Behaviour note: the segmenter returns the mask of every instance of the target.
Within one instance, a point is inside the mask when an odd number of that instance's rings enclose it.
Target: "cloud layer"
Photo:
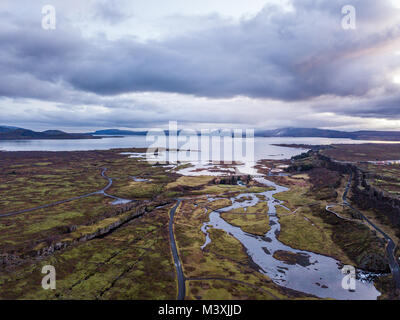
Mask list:
[[[228,19],[215,13],[195,16],[191,31],[172,34],[144,40],[130,34],[125,24],[136,18],[138,13],[126,4],[116,6],[109,2],[91,1],[91,5],[86,7],[88,20],[78,20],[75,10],[57,10],[57,30],[47,31],[41,28],[40,15],[28,14],[28,9],[9,1],[1,7],[0,21],[0,104],[2,121],[34,124],[36,120],[23,113],[26,108],[40,111],[47,116],[49,125],[78,126],[139,126],[144,127],[170,120],[179,120],[189,123],[238,123],[243,125],[279,127],[285,125],[306,126],[319,126],[323,123],[330,127],[372,126],[371,119],[381,119],[379,126],[394,128],[399,118],[400,86],[392,82],[394,75],[400,71],[400,56],[394,53],[400,50],[400,10],[393,7],[391,1],[353,0],[352,4],[357,10],[357,30],[344,30],[341,25],[341,9],[348,0],[330,1],[295,0],[290,6],[268,4],[254,16],[243,19]],[[98,32],[85,32],[85,24],[95,31],[97,25],[109,25],[113,34]],[[27,5],[32,11],[40,13],[40,2]],[[306,120],[300,118],[295,110],[301,110],[300,114],[313,114]],[[192,20],[180,18],[189,29]],[[278,113],[279,109],[290,111],[284,117]],[[35,124],[45,126],[46,118]],[[74,109],[77,116],[69,116]],[[120,117],[121,112],[130,116]],[[274,116],[275,122],[266,115]],[[51,112],[58,115],[55,120]]]

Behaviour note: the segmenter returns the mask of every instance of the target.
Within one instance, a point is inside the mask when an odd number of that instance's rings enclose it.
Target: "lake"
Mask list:
[[[76,151],[99,150],[107,150],[117,148],[146,148],[150,146],[152,142],[147,142],[145,136],[127,136],[116,138],[112,137],[100,139],[76,140],[6,140],[0,141],[0,151]],[[257,161],[261,159],[286,159],[306,151],[299,149],[276,146],[273,144],[303,144],[316,145],[343,144],[351,144],[370,143],[373,141],[368,141],[345,139],[323,138],[313,138],[269,137],[256,137],[254,140],[254,160]]]

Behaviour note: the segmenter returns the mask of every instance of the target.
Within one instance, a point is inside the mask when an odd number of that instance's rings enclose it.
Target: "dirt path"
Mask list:
[[[26,213],[38,210],[56,206],[62,204],[89,197],[92,196],[100,194],[113,199],[117,201],[127,201],[129,200],[119,198],[108,194],[108,193],[105,192],[112,186],[113,180],[113,179],[109,177],[104,173],[108,170],[105,167],[101,173],[102,177],[103,177],[108,180],[108,184],[102,189],[101,190],[86,194],[55,202],[48,204],[43,205],[32,208],[11,212],[3,214],[0,214],[0,218]]]

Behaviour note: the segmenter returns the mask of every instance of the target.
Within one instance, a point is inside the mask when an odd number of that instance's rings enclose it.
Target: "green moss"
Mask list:
[[[198,280],[194,281],[189,281],[188,290],[188,299],[195,300],[274,300],[274,297],[260,288],[259,290],[253,286],[234,282],[228,280],[224,281],[220,280]]]
[[[110,234],[106,237],[76,244],[45,259],[39,263],[21,267],[13,273],[5,272],[0,272],[0,284],[2,288],[0,295],[0,299],[174,299],[176,295],[176,280],[174,274],[174,267],[170,251],[168,232],[168,211],[170,207],[166,207],[152,212],[140,219],[134,220]],[[42,290],[41,285],[41,267],[48,264],[53,265],[56,269],[57,286],[56,290]]]
[[[266,234],[270,230],[269,219],[268,214],[251,214],[247,213],[237,214],[228,213],[224,213],[220,216],[230,224],[241,228],[245,232],[253,234],[262,236]]]
[[[197,187],[202,186],[208,184],[215,179],[211,176],[197,176],[193,177],[189,176],[184,176],[179,178],[174,182],[168,184],[166,188],[168,189],[172,189],[180,186],[187,187]]]
[[[212,185],[210,186],[206,186],[202,189],[201,190],[197,190],[190,192],[193,194],[215,194],[236,193],[260,193],[265,192],[271,190],[273,190],[273,188],[258,187],[252,187],[248,188],[244,186],[232,185]]]

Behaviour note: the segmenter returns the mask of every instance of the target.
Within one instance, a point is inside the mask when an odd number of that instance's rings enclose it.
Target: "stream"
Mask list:
[[[362,280],[368,277],[368,273],[357,269],[356,291],[350,291],[342,288],[342,281],[344,277],[341,271],[342,264],[333,258],[311,252],[294,249],[284,244],[277,239],[280,231],[279,219],[276,214],[276,206],[282,206],[282,202],[274,198],[274,194],[289,190],[288,189],[264,178],[255,178],[258,182],[276,189],[258,194],[264,195],[268,204],[269,210],[268,214],[271,228],[264,236],[257,236],[242,231],[240,227],[233,226],[222,219],[219,212],[227,212],[239,208],[245,208],[256,205],[259,200],[256,194],[248,193],[232,198],[232,205],[210,213],[209,221],[203,224],[201,231],[206,234],[206,241],[202,247],[203,250],[211,241],[207,229],[212,228],[223,230],[234,237],[242,243],[252,261],[260,268],[260,272],[266,275],[277,284],[281,286],[317,296],[321,298],[330,298],[344,300],[376,300],[380,293],[374,286],[373,282]],[[295,264],[285,262],[275,259],[272,254],[279,250],[287,251],[296,254],[300,257]],[[242,202],[236,200],[245,196],[252,199]]]

